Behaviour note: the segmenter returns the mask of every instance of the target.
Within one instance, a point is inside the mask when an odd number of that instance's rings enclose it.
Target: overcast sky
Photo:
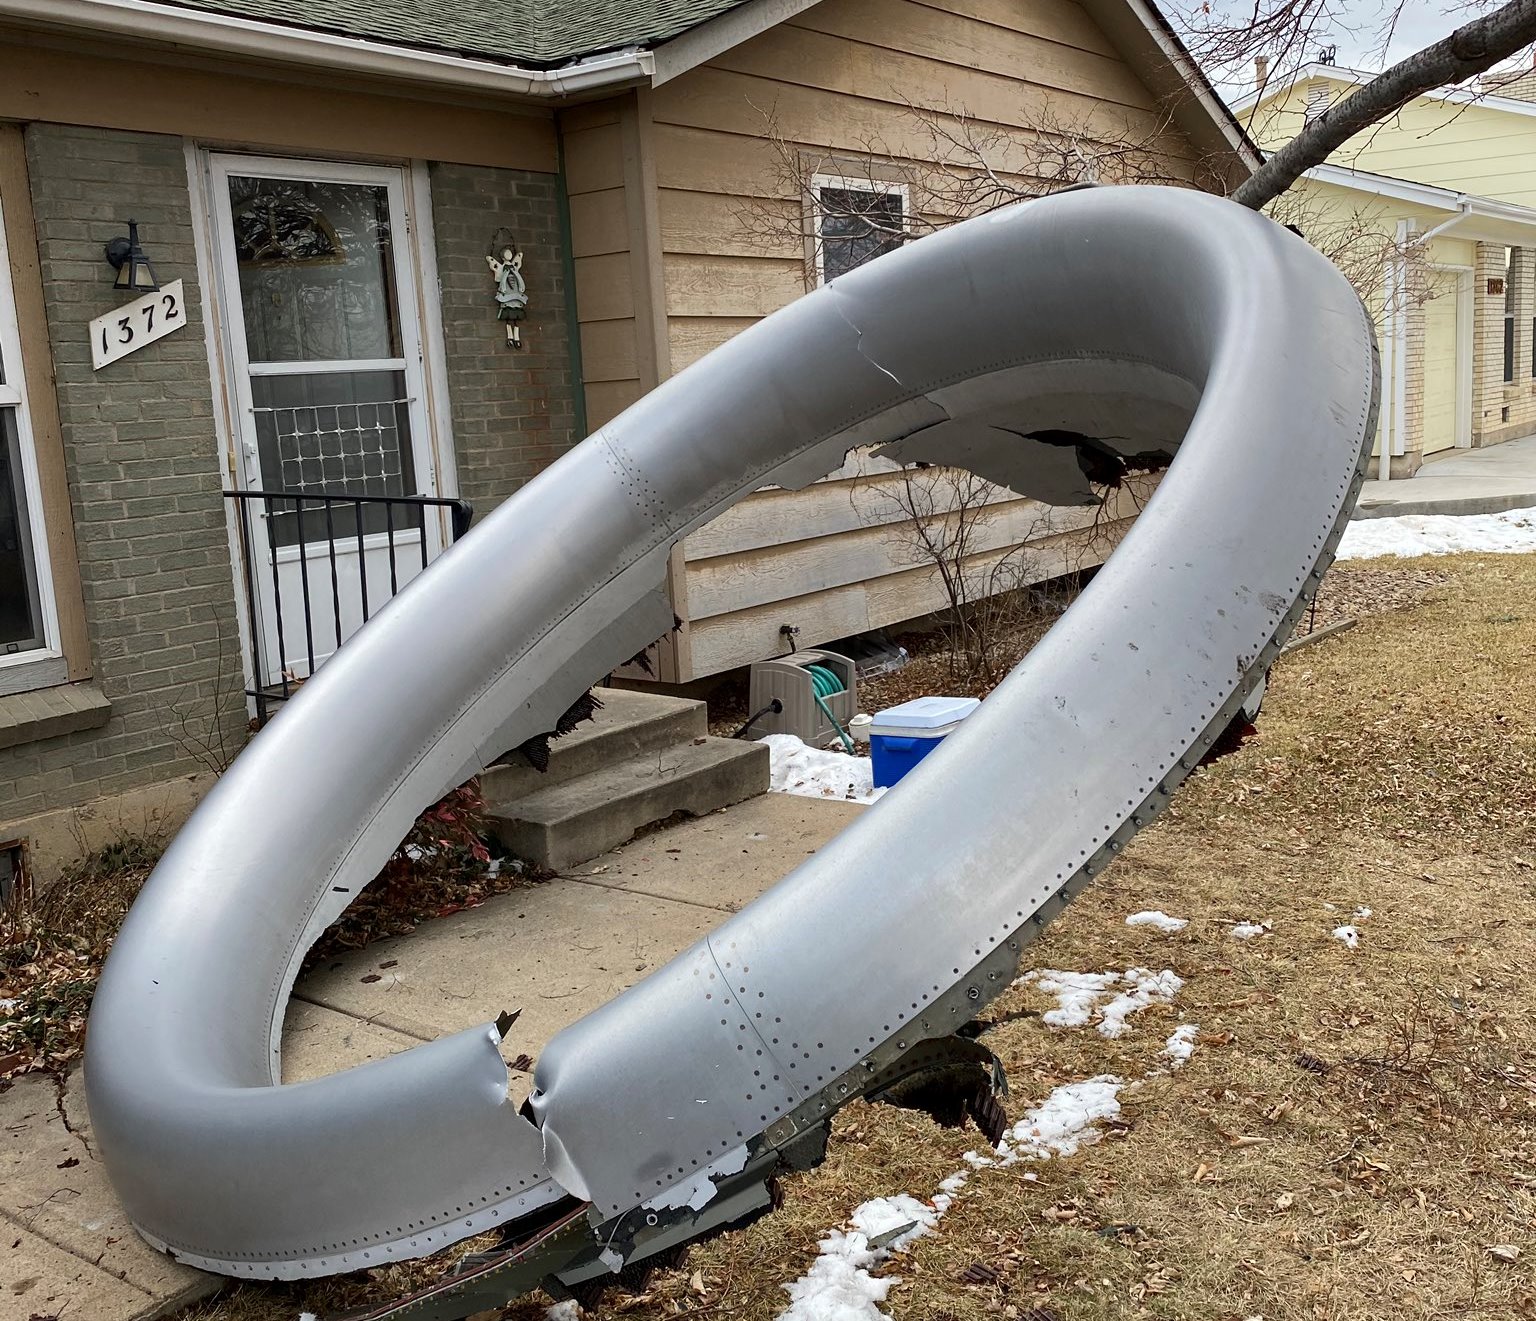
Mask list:
[[[1407,0],[1398,19],[1385,61],[1381,60],[1381,40],[1385,26],[1384,6],[1372,0],[1357,0],[1350,7],[1358,32],[1338,32],[1339,60],[1349,66],[1373,69],[1383,68],[1446,36],[1460,24],[1476,16],[1464,6],[1439,3],[1435,0]]]
[[[1314,46],[1337,45],[1337,63],[1358,70],[1377,72],[1450,34],[1457,26],[1472,19],[1479,11],[1460,0],[1380,0],[1341,0],[1334,6],[1349,16],[1326,35],[1320,34]],[[1239,69],[1207,68],[1206,72],[1227,99],[1239,98],[1251,89],[1253,74],[1251,64]],[[1383,51],[1388,22],[1401,5],[1388,43]],[[1164,10],[1175,17],[1180,5],[1172,2]],[[1230,13],[1234,7],[1230,0],[1219,7],[1221,13]]]

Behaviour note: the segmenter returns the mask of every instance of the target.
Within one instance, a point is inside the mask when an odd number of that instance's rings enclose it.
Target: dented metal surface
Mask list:
[[[1371,328],[1349,284],[1309,246],[1246,209],[1190,191],[1134,187],[1059,194],[953,228],[874,262],[762,322],[640,401],[510,499],[438,561],[330,661],[241,756],[182,831],[128,918],[104,975],[91,1022],[86,1078],[96,1139],[131,1218],[149,1240],[209,1270],[267,1279],[318,1275],[421,1254],[486,1228],[558,1214],[569,1196],[591,1204],[592,1247],[572,1270],[587,1274],[706,1228],[730,1208],[761,1209],[770,1170],[823,1142],[827,1116],[926,1043],[946,1039],[1006,987],[1027,941],[1164,803],[1263,674],[1333,552],[1374,426],[1377,379]],[[527,1119],[513,1109],[490,1024],[315,1082],[279,1085],[276,1053],[283,1008],[304,949],[383,862],[421,808],[502,751],[550,728],[584,688],[671,627],[662,576],[676,541],[763,484],[801,486],[836,468],[852,446],[876,445],[907,461],[963,461],[1023,493],[1075,504],[1094,497],[1076,448],[1054,443],[1061,431],[1092,438],[1118,455],[1177,452],[1170,472],[1105,570],[975,716],[843,835],[703,941],[546,1045]]]

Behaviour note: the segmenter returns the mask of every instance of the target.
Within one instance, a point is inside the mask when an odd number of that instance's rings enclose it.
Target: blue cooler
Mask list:
[[[913,700],[875,714],[869,732],[875,787],[891,787],[938,746],[943,739],[981,704],[978,698],[933,696]]]

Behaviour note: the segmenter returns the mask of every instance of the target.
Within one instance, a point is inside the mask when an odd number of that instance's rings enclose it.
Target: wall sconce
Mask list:
[[[105,254],[107,260],[118,272],[114,288],[138,292],[156,292],[160,286],[153,267],[140,246],[136,222],[130,219],[128,236],[114,238],[106,245]]]

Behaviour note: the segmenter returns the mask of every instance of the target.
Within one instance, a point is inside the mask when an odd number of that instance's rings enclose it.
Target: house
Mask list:
[[[560,0],[525,6],[270,0],[0,0],[0,456],[0,880],[122,830],[177,817],[269,709],[464,527],[645,391],[810,286],[906,237],[889,226],[948,219],[931,178],[977,177],[975,152],[997,152],[999,176],[1026,190],[1082,177],[1164,177],[1221,190],[1252,168],[1256,154],[1147,0],[683,0],[665,5],[591,6]],[[702,532],[674,556],[670,584],[682,628],[657,657],[661,680],[683,681],[779,652],[786,622],[809,644],[926,613],[940,602],[934,576],[887,527],[895,515],[857,492],[896,475],[861,458],[808,492],[765,491]],[[988,555],[1031,533],[1038,512],[1015,500],[1000,511]],[[1080,529],[1066,528],[1041,553],[1058,556]]]
[[[1536,433],[1536,68],[1488,75],[1478,85],[1424,94],[1342,148],[1324,165],[1311,170],[1273,210],[1277,218],[1291,221],[1340,264],[1356,283],[1378,322],[1384,383],[1373,476],[1410,477],[1428,457],[1456,449],[1491,445]],[[1268,149],[1290,140],[1308,120],[1374,75],[1314,62],[1283,78],[1260,76],[1258,87],[1233,108],[1257,142]]]

